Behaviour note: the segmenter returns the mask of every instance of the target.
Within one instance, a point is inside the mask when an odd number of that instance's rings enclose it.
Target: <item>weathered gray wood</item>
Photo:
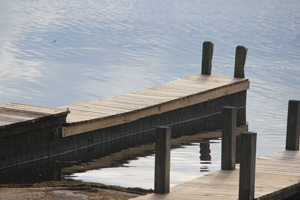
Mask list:
[[[286,150],[299,150],[299,141],[300,123],[300,101],[295,100],[291,100],[289,101],[288,112],[287,126],[286,143]]]
[[[235,169],[236,161],[236,108],[234,107],[227,106],[222,108],[222,149],[221,156],[222,154],[221,163],[221,169],[224,170],[231,170]]]
[[[65,110],[69,107],[70,113],[67,118],[67,125],[62,130],[62,136],[66,137],[113,126],[123,124],[141,119],[153,115],[160,114],[194,105],[221,97],[249,89],[249,79],[234,79],[231,77],[225,77],[210,75],[199,75],[192,76],[182,79],[180,79],[147,89],[128,94],[92,101],[92,104],[97,104],[97,106],[89,106],[89,102],[82,103],[61,107]],[[120,108],[132,107],[127,111],[120,111],[114,114],[114,111],[108,114],[109,108],[113,106]],[[177,96],[166,95],[161,91],[171,91]],[[79,112],[85,112],[84,116],[89,116],[87,117],[79,117]],[[86,115],[88,112],[93,113],[93,115]],[[104,110],[102,107],[106,107],[110,107]],[[178,96],[177,92],[182,95]],[[99,116],[95,116],[96,112]]]
[[[209,41],[205,41],[203,44],[202,57],[202,69],[201,74],[204,75],[211,75],[212,61],[213,55],[214,45],[213,43]]]
[[[161,126],[156,128],[156,135],[155,156],[155,182],[154,187],[155,193],[163,194],[168,193],[169,193],[170,183],[170,159],[171,137],[171,128],[169,127],[165,127]]]
[[[236,49],[235,64],[235,68],[234,77],[237,78],[244,78],[245,76],[244,69],[247,55],[248,49],[243,46],[237,46]]]
[[[19,134],[49,127],[55,126],[59,124],[66,124],[66,118],[70,111],[62,110],[57,110],[53,109],[52,114],[50,109],[46,108],[38,107],[39,109],[44,110],[42,109],[49,110],[48,114],[46,113],[39,113],[35,111],[31,111],[30,109],[34,109],[37,107],[27,105],[10,103],[2,106],[0,110],[0,121],[8,123],[0,123],[0,138]],[[7,108],[3,106],[12,106],[10,105],[16,106],[21,105],[23,109],[19,110]],[[28,107],[29,110],[25,110],[23,107]],[[34,117],[27,117],[29,116],[36,116]],[[17,115],[20,113],[20,116]]]
[[[255,174],[256,151],[256,145],[257,133],[250,132],[246,132],[241,134],[241,140],[240,161],[240,165],[239,186],[239,199],[242,200],[250,200],[254,199]]]

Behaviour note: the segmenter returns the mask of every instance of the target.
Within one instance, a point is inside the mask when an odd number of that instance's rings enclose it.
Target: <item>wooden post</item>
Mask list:
[[[244,69],[245,64],[246,60],[247,54],[248,49],[243,46],[237,46],[236,49],[235,64],[235,68],[234,77],[237,78],[245,78]]]
[[[212,61],[213,55],[214,45],[213,43],[209,41],[205,41],[203,44],[202,57],[202,69],[201,74],[204,75],[211,75]]]
[[[244,132],[246,133],[241,133],[241,144],[240,165],[239,186],[239,199],[242,200],[253,200],[254,198],[255,175],[255,171],[256,151],[256,147],[257,133],[249,132]]]
[[[299,142],[300,124],[300,101],[295,100],[291,100],[289,101],[288,110],[287,127],[286,142],[286,150],[299,150]]]
[[[169,193],[170,183],[170,159],[171,137],[171,128],[169,127],[165,127],[161,126],[156,128],[156,136],[155,157],[155,179],[154,192],[157,193],[162,194]]]
[[[233,170],[235,169],[236,161],[236,108],[234,107],[226,106],[222,108],[222,149],[221,156],[222,154],[221,163],[221,169],[224,170]]]

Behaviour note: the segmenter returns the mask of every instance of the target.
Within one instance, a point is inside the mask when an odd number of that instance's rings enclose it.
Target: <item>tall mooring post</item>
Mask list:
[[[253,200],[254,198],[255,175],[256,150],[256,147],[257,133],[249,132],[244,132],[246,133],[241,133],[241,140],[240,161],[240,165],[239,186],[239,200]]]
[[[213,55],[214,45],[213,43],[209,41],[205,41],[203,44],[202,57],[202,69],[201,74],[204,75],[211,75],[212,61]]]
[[[237,46],[236,49],[235,62],[235,66],[234,77],[237,78],[245,78],[245,76],[244,69],[247,55],[248,49],[243,46]]]
[[[236,108],[234,107],[226,106],[222,108],[222,138],[221,165],[221,169],[224,170],[231,170],[235,169],[236,161]]]
[[[286,150],[299,150],[299,143],[300,125],[300,101],[295,100],[291,100],[289,101],[288,110],[287,127],[286,142]]]
[[[169,193],[170,183],[170,160],[171,138],[171,129],[172,128],[168,127],[161,126],[156,128],[156,135],[155,156],[155,177],[154,192],[157,193],[162,194]]]

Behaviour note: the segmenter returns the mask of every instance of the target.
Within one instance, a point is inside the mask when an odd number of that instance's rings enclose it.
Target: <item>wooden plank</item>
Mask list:
[[[92,112],[102,114],[107,114],[112,115],[124,112],[124,111],[121,112],[116,110],[108,109],[100,109],[102,108],[95,105],[89,104],[76,104],[78,105],[73,105],[69,106],[69,109],[70,111],[75,110],[79,110]]]
[[[173,83],[166,84],[167,87],[173,87],[175,89],[187,89],[193,91],[197,91],[199,92],[207,90],[205,89],[207,88],[211,88],[223,86],[227,83],[219,84],[221,83],[212,83],[212,82],[204,84],[198,83],[181,82],[175,82]]]
[[[175,88],[171,86],[168,86],[160,87],[159,86],[155,88],[150,88],[146,90],[139,91],[139,92],[144,93],[150,92],[153,93],[162,93],[177,94],[182,96],[180,97],[190,95],[194,94],[199,93],[199,90],[186,88]]]
[[[10,103],[0,106],[2,108],[7,108],[21,111],[30,113],[43,114],[45,116],[49,114],[61,114],[59,113],[64,112],[67,110],[56,108],[55,109],[42,107],[28,105],[15,103]]]
[[[3,121],[0,120],[0,126],[3,126],[11,124],[11,122]]]
[[[84,116],[76,115],[72,114],[74,115],[69,115],[66,120],[67,123],[71,123],[82,122],[89,121],[94,119],[94,117],[90,117]]]
[[[0,111],[1,115],[15,116],[17,117],[32,118],[45,116],[48,114],[40,113],[24,111],[15,109],[13,109],[0,107]]]
[[[130,111],[135,109],[114,108],[114,107],[104,105],[99,102],[94,101],[92,102],[85,102],[62,107],[63,108],[69,108],[71,110],[73,108],[81,108],[85,107],[90,108],[94,110],[93,112],[98,112],[107,113],[107,112],[104,111],[109,111],[108,113],[110,113],[112,111],[121,112],[125,112]]]
[[[184,82],[180,83],[171,83],[164,85],[158,86],[154,88],[150,88],[145,90],[142,90],[134,93],[137,93],[149,91],[154,91],[159,92],[170,91],[174,93],[178,93],[183,95],[188,94],[198,93],[206,90],[209,89],[215,88],[219,86],[224,86],[224,82],[223,84],[205,84],[187,83]]]
[[[132,94],[121,95],[123,96],[118,97],[118,99],[122,99],[126,100],[133,101],[145,104],[146,105],[152,106],[153,105],[165,102],[170,101],[176,98],[164,97],[157,97],[153,96],[141,95],[130,93]]]
[[[209,80],[212,81],[218,81],[222,80],[223,81],[240,82],[242,80],[247,80],[243,78],[237,78],[224,76],[210,75],[202,75],[198,74],[196,75],[195,75],[183,78],[182,79],[194,80],[201,81],[205,81]]]
[[[72,115],[87,117],[95,118],[99,118],[108,116],[108,114],[104,114],[100,113],[92,112],[84,110],[80,110],[72,109],[71,111],[70,109],[70,114],[67,116],[74,116]]]
[[[9,113],[4,113],[0,112],[0,119],[1,117],[6,118],[6,117],[8,118],[17,119],[22,121],[23,119],[23,121],[28,120],[36,118],[34,117],[22,116],[14,114],[13,115]]]
[[[126,112],[131,111],[136,109],[130,108],[126,108],[122,107],[124,108],[119,108],[106,105],[103,104],[99,102],[94,101],[92,102],[86,102],[86,104],[89,104],[94,105],[101,109],[108,110],[115,110],[121,112]]]
[[[126,104],[132,104],[130,105],[134,104],[138,106],[141,106],[148,107],[154,104],[150,102],[146,102],[138,101],[135,99],[131,97],[132,98],[123,95],[121,96],[117,96],[113,98],[108,98],[104,100],[107,101],[119,103]]]
[[[147,90],[143,91],[140,91],[135,94],[142,95],[144,95],[158,97],[162,97],[160,96],[167,97],[171,97],[172,99],[182,97],[182,93],[180,93],[173,91],[174,92],[163,91]],[[185,94],[187,94],[186,92]]]
[[[52,115],[52,116],[63,115],[67,114],[68,112],[67,110],[46,108],[22,104],[14,103],[10,103],[0,106],[0,117],[2,121],[15,122],[15,123],[22,122],[30,121],[38,119]]]
[[[163,102],[172,100],[176,99],[176,97],[168,96],[160,96],[148,94],[138,93],[133,93],[126,95],[128,97],[140,100],[140,99],[144,101],[145,101],[149,100],[153,102],[154,101]]]
[[[28,118],[20,117],[22,118],[14,116],[1,115],[0,113],[0,120],[3,121],[14,123],[28,120],[32,119],[34,118]]]
[[[91,102],[94,103],[100,104],[104,106],[112,107],[117,108],[125,108],[131,110],[135,110],[147,107],[146,105],[141,104],[137,104],[133,102],[116,101],[112,101],[109,99],[99,99],[101,100],[93,101]]]
[[[50,127],[56,125],[60,125],[65,124],[66,116],[69,112],[65,111],[59,112],[53,111],[51,112],[55,114],[49,114],[48,108],[43,111],[48,110],[48,114],[43,112],[37,112],[35,107],[17,104],[11,104],[7,104],[2,107],[0,114],[1,127],[0,128],[0,137],[5,137],[34,130]],[[18,117],[18,113],[20,114]],[[20,108],[20,110],[17,109]]]

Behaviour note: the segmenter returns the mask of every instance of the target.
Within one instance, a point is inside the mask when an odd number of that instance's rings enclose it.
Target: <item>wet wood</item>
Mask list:
[[[282,199],[292,195],[297,192],[298,192],[300,184],[300,172],[299,168],[300,160],[300,151],[290,151],[286,150],[263,157],[256,160],[255,185],[255,198],[259,198],[260,200],[267,199]],[[218,199],[222,200],[229,199],[238,199],[239,187],[239,166],[237,165],[237,170],[220,170],[179,185],[171,188],[170,193],[166,194],[151,194],[135,198],[137,200],[144,200],[153,199],[160,200],[199,199]]]

